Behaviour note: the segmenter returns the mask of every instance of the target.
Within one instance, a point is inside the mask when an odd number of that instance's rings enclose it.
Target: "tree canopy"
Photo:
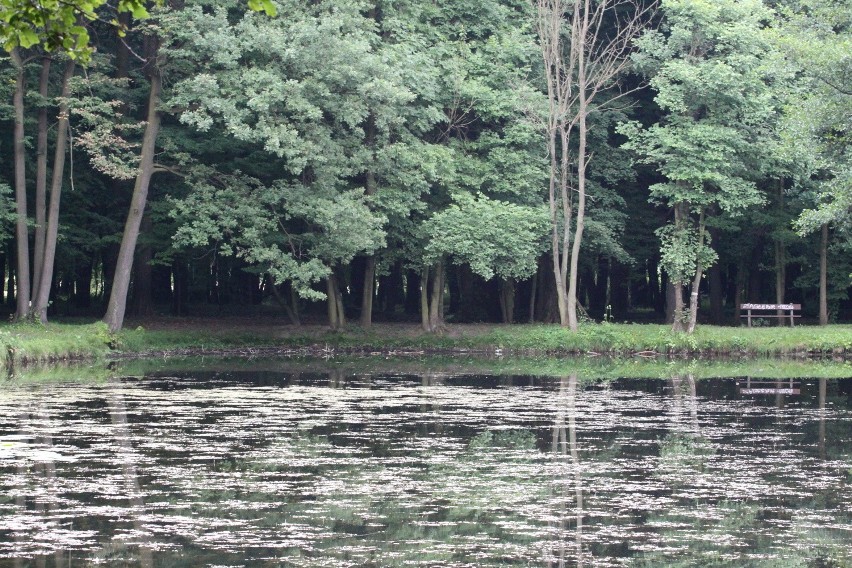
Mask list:
[[[698,322],[738,323],[740,302],[802,302],[806,319],[843,320],[852,317],[850,237],[851,192],[850,0],[689,0],[573,2],[566,0],[320,0],[308,3],[286,0],[146,2],[2,0],[0,4],[0,37],[9,56],[2,61],[0,120],[9,135],[0,141],[0,280],[3,300],[20,318],[107,311],[111,329],[122,326],[125,310],[138,315],[232,310],[285,311],[293,322],[327,320],[335,328],[355,317],[365,328],[374,319],[416,321],[435,332],[451,321],[556,321],[574,328],[583,318],[670,322],[691,331]]]

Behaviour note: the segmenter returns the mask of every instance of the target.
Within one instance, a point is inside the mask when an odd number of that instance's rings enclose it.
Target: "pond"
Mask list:
[[[784,378],[697,378],[694,373],[677,371],[664,378],[605,378],[570,369],[556,377],[449,370],[351,370],[332,361],[303,366],[269,360],[262,365],[168,368],[127,376],[112,371],[92,379],[48,381],[11,380],[0,383],[0,567],[117,565],[160,566],[797,566],[850,566],[852,551],[852,379]]]

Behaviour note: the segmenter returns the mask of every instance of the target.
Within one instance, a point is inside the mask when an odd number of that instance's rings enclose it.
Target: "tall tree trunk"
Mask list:
[[[332,270],[327,278],[327,304],[329,327],[334,330],[339,330],[342,326],[338,311],[336,274]]]
[[[36,268],[41,277],[34,301],[33,314],[43,323],[47,323],[47,312],[54,269],[58,232],[59,212],[64,169],[66,148],[68,137],[69,107],[66,101],[69,94],[69,83],[75,71],[75,64],[73,60],[68,60],[62,79],[61,95],[62,99],[59,109],[59,117],[57,127],[57,135],[50,193],[50,201],[44,247],[42,268]]]
[[[684,331],[683,319],[684,315],[683,289],[684,283],[680,274],[676,278],[673,274],[671,278],[674,289],[674,298],[672,321],[672,331],[680,332]],[[675,203],[674,210],[675,225],[678,230],[682,230],[685,214],[683,203]]]
[[[26,173],[25,166],[24,113],[25,72],[24,65],[19,48],[14,48],[10,54],[11,59],[16,71],[16,80],[13,98],[14,116],[14,131],[13,138],[15,179],[17,264],[16,279],[16,308],[15,319],[20,320],[26,319],[29,315],[30,309],[30,274],[27,217]]]
[[[443,316],[444,306],[443,295],[445,283],[445,269],[442,259],[430,267],[424,268],[421,272],[420,301],[421,307],[421,325],[424,331],[433,332],[439,331],[443,326]]]
[[[683,283],[679,282],[672,282],[672,287],[674,291],[674,299],[672,329],[672,331],[679,332],[684,331],[683,317],[685,311],[683,297]]]
[[[134,187],[130,208],[123,235],[106,314],[104,319],[111,333],[121,329],[125,314],[132,266],[142,218],[145,210],[150,182],[154,169],[154,157],[161,118],[158,108],[161,91],[161,78],[157,63],[157,39],[151,49],[149,80],[150,88],[148,104],[148,118],[142,144],[140,164]]]
[[[508,278],[500,282],[500,288],[499,292],[501,312],[503,323],[514,323],[515,293],[516,289],[514,279]]]
[[[37,154],[36,179],[35,214],[36,223],[35,230],[32,291],[31,297],[35,298],[38,293],[43,266],[44,247],[46,232],[46,208],[48,121],[47,101],[51,62],[51,58],[45,55],[42,59],[42,66],[39,85],[39,93],[42,100],[38,115]]]
[[[429,308],[429,296],[428,292],[429,276],[429,267],[425,267],[421,270],[420,283],[420,302],[421,326],[424,331],[431,331],[430,327]]]
[[[433,276],[431,289],[429,311],[429,323],[430,331],[435,332],[443,325],[443,307],[444,277],[444,266],[443,261],[439,261],[434,266],[432,272]]]
[[[676,303],[677,305],[676,299],[678,287],[666,276],[664,285],[665,289],[665,322],[668,324],[673,324],[676,318],[675,319]]]
[[[367,328],[371,327],[374,293],[374,289],[376,266],[376,260],[375,256],[369,256],[366,260],[364,275],[360,322],[361,327]]]
[[[778,234],[774,240],[775,248],[775,300],[776,304],[785,304],[786,274],[786,247],[783,238]],[[784,184],[783,180],[778,180],[778,209],[783,215],[784,205]],[[784,310],[778,310],[776,314],[777,316],[777,325],[782,326],[786,325],[784,317]]]
[[[693,281],[690,295],[689,318],[687,333],[691,335],[694,331],[697,323],[697,316],[699,304],[700,288],[701,280],[703,275],[704,267],[700,260],[700,256],[697,256],[696,263],[696,269]],[[699,254],[704,245],[705,235],[706,230],[705,225],[705,214],[702,209],[699,216],[699,229],[698,248]]]
[[[588,103],[586,98],[587,92],[585,42],[585,32],[582,32],[579,38],[571,40],[579,43],[578,49],[579,55],[577,59],[579,106],[579,139],[577,155],[577,182],[578,196],[574,236],[571,250],[570,269],[570,278],[568,290],[567,307],[569,328],[576,333],[578,329],[577,306],[577,288],[578,266],[581,243],[583,239],[586,192],[587,144],[587,125]],[[588,9],[586,9],[586,19],[588,16]]]
[[[821,235],[819,255],[819,324],[824,326],[828,324],[827,280],[827,256],[829,233],[829,229],[827,224],[823,224],[821,228]]]
[[[529,306],[528,323],[535,323],[535,316],[536,296],[538,284],[538,278],[539,268],[537,267],[536,271],[533,275],[531,280],[529,302]]]
[[[335,277],[334,281],[335,287],[335,299],[337,306],[337,315],[339,328],[343,329],[346,325],[346,317],[344,308],[342,287],[340,286],[340,277]]]
[[[364,275],[360,321],[361,327],[368,329],[371,325],[375,282],[376,260],[375,255],[371,255],[367,260]],[[375,163],[375,145],[376,127],[374,114],[371,112],[368,116],[365,131],[365,143],[369,149],[371,156],[371,161]],[[370,164],[365,176],[365,193],[367,197],[374,195],[377,189],[377,181],[374,169],[374,164]],[[371,16],[376,19],[376,13],[374,8]]]

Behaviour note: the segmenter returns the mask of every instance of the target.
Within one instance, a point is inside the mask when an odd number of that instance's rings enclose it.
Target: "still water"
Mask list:
[[[160,372],[132,378],[40,384],[5,382],[0,390],[0,566],[388,566],[717,566],[828,567],[852,564],[852,380],[801,379],[758,383],[740,379],[696,379],[687,374],[664,379],[591,380],[570,372],[563,377],[489,376],[448,373],[345,373],[330,367],[328,371],[295,372],[275,371]]]

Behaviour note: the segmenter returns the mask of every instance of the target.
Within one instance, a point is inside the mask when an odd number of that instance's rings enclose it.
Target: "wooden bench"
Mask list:
[[[752,327],[752,318],[789,318],[791,327],[794,327],[794,319],[801,316],[793,313],[801,310],[801,304],[758,304],[746,303],[740,305],[741,312],[746,312],[745,314],[741,313],[739,318],[747,318],[748,327]],[[753,312],[776,312],[771,314],[761,313],[757,314],[753,314]],[[788,312],[784,314],[778,314],[779,311]]]

